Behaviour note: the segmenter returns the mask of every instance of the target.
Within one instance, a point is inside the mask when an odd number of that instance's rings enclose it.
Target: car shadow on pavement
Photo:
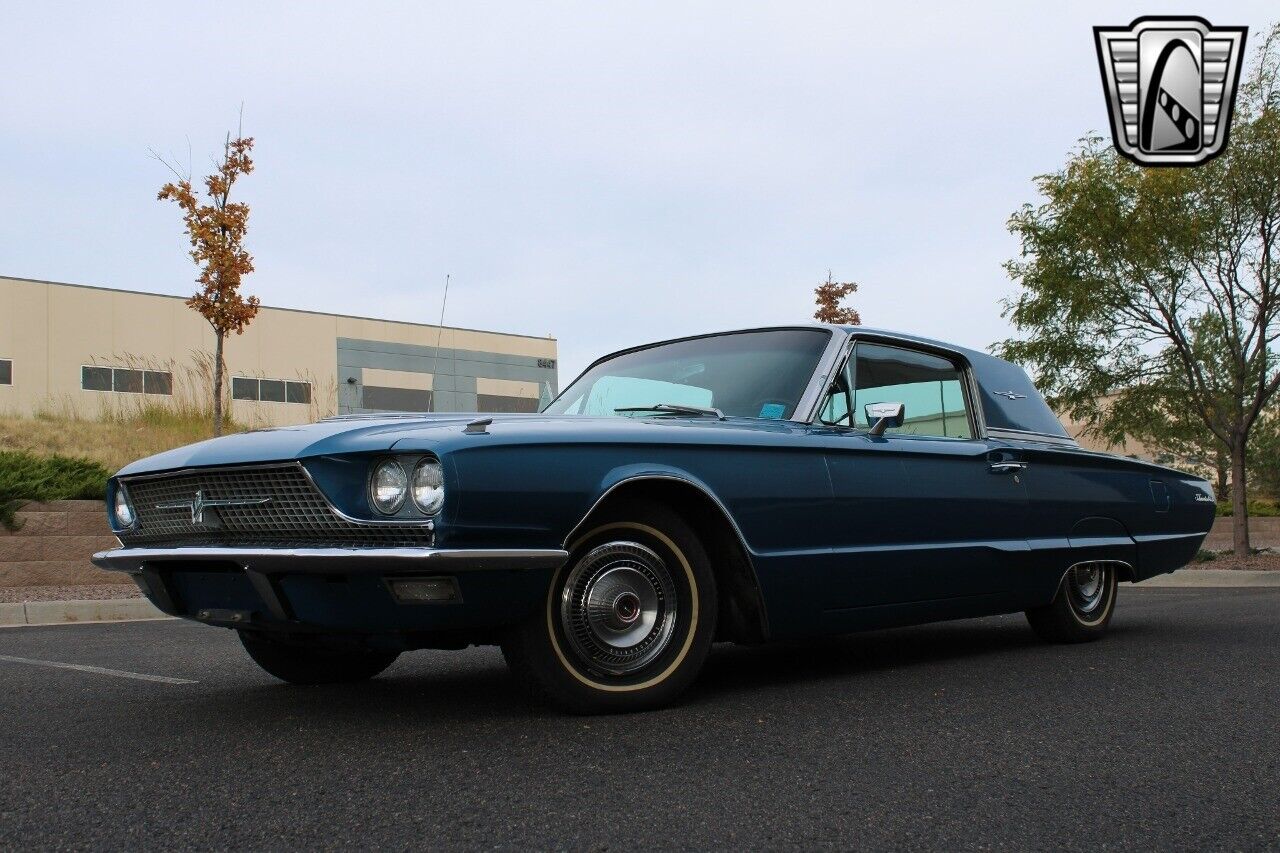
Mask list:
[[[946,622],[751,647],[725,644],[716,647],[693,690],[693,701],[712,701],[717,695],[761,688],[822,682],[890,670],[909,670],[957,661],[979,660],[993,656],[1021,657],[1027,654],[1052,654],[1054,649],[1065,648],[1041,641],[1020,617]],[[1104,644],[1145,633],[1142,625],[1117,626],[1113,624]]]
[[[406,654],[390,671],[368,682],[352,685],[297,686],[263,680],[248,687],[240,678],[223,683],[206,678],[200,702],[181,706],[191,723],[224,726],[236,718],[298,720],[325,727],[453,723],[469,726],[566,716],[555,709],[533,702],[492,649],[472,649],[465,652],[421,652]],[[890,670],[909,671],[969,659],[1049,653],[1057,647],[1041,642],[1021,620],[981,620],[910,627],[802,641],[754,646],[716,645],[699,678],[680,704],[706,705],[753,690],[811,684],[816,687]],[[1117,629],[1105,642],[1112,643],[1145,632],[1140,624]]]

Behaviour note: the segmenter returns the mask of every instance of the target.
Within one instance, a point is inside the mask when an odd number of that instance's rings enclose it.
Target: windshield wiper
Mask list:
[[[707,408],[677,404],[658,403],[653,405],[643,406],[620,407],[613,410],[618,413],[635,412],[652,412],[682,414],[706,416],[712,416],[724,421],[725,417],[722,411],[716,408]]]

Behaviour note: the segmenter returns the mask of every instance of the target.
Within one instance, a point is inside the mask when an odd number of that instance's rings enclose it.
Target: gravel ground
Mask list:
[[[1280,553],[1254,554],[1246,560],[1230,554],[1220,554],[1213,560],[1205,562],[1198,562],[1191,564],[1187,568],[1214,570],[1280,571]]]
[[[141,597],[141,593],[137,587],[131,583],[125,584],[85,585],[81,586],[33,586],[0,588],[0,603],[9,603],[33,601],[99,600]]]

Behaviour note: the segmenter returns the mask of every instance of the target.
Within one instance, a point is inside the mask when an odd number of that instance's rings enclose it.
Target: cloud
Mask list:
[[[863,284],[857,300],[866,322],[982,346],[1007,334],[997,301],[1013,290],[999,265],[1017,250],[1003,228],[1008,214],[1032,197],[1031,175],[1057,167],[1078,135],[1106,126],[1090,26],[1126,22],[1140,10],[1094,6],[771,4],[311,4],[307,6],[224,3],[177,8],[165,3],[56,8],[34,3],[8,10],[0,105],[9,132],[0,137],[0,272],[180,294],[192,286],[176,215],[153,199],[166,174],[146,153],[152,146],[185,158],[189,138],[198,175],[244,101],[247,132],[257,137],[259,170],[242,187],[254,210],[249,239],[259,267],[247,286],[269,304],[436,322],[445,273],[453,275],[448,323],[559,338],[563,383],[603,351],[643,341],[723,327],[804,321],[812,311],[812,289],[828,270]],[[1214,22],[1263,26],[1270,10],[1260,2],[1215,8]]]

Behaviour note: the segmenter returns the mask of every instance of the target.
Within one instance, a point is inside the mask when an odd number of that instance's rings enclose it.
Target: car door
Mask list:
[[[819,414],[833,494],[830,522],[835,556],[828,608],[858,609],[880,605],[928,605],[932,602],[949,602],[948,615],[997,611],[1017,583],[1029,549],[1025,533],[1027,498],[1018,449],[980,437],[967,367],[956,355],[873,340],[859,340]],[[877,403],[901,403],[906,407],[903,422],[874,436],[866,409]]]

